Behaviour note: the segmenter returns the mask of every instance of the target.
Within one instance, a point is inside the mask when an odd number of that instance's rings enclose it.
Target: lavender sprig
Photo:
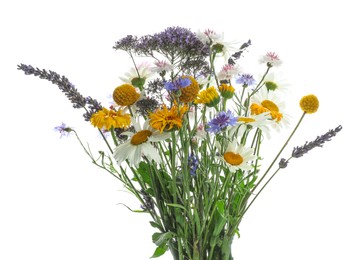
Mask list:
[[[37,76],[42,79],[45,79],[49,81],[58,86],[58,87],[66,96],[72,103],[74,108],[86,108],[87,112],[83,115],[86,121],[89,121],[93,113],[94,113],[102,109],[102,107],[100,103],[90,97],[83,97],[78,91],[75,87],[65,76],[61,76],[57,73],[51,70],[47,71],[44,69],[35,68],[30,65],[20,64],[18,66],[18,70],[22,70],[26,75],[32,75]],[[85,107],[87,106],[89,110]]]
[[[290,159],[293,158],[299,158],[310,151],[311,150],[316,147],[323,147],[324,142],[331,141],[332,136],[333,137],[337,135],[336,134],[342,130],[342,126],[340,125],[334,129],[329,130],[328,132],[323,135],[317,137],[314,141],[308,142],[301,146],[294,147],[290,158],[286,160],[287,159],[281,158],[281,159],[279,163],[279,168],[282,169],[286,168]]]
[[[292,157],[297,158],[301,157],[305,154],[309,152],[311,150],[316,147],[322,147],[325,142],[330,141],[331,141],[331,138],[335,136],[340,130],[341,132],[342,126],[340,125],[334,129],[329,130],[328,132],[323,135],[317,137],[314,141],[308,142],[307,142],[302,146],[300,146],[294,147],[292,154]]]

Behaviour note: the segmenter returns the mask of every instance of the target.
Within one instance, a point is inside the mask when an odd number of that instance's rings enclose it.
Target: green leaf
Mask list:
[[[160,225],[157,223],[153,221],[148,222],[150,223],[152,227],[157,228],[161,230],[162,229],[161,225]]]
[[[137,171],[141,178],[143,182],[149,185],[150,186],[152,186],[152,183],[150,175],[150,167],[147,163],[143,162],[140,162],[139,167],[138,166]]]
[[[167,251],[168,247],[167,245],[162,245],[164,246],[158,246],[155,251],[152,257],[149,258],[156,258],[161,256]]]
[[[174,233],[170,232],[162,233],[154,233],[152,236],[152,240],[157,246],[161,246],[167,244],[167,243],[174,235]]]
[[[184,210],[187,211],[186,208],[181,205],[177,204],[170,203],[166,203],[167,206],[179,208]]]

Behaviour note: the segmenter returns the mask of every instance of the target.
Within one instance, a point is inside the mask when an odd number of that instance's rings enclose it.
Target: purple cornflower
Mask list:
[[[188,86],[191,85],[191,80],[188,78],[183,78],[181,77],[176,80],[172,81],[169,81],[165,83],[164,87],[166,90],[173,91],[180,90],[180,89]]]
[[[218,115],[209,122],[207,123],[208,127],[206,130],[207,131],[215,134],[226,129],[227,126],[233,126],[237,123],[238,117],[235,117],[231,111],[229,109],[227,112],[223,111],[219,112]]]
[[[190,172],[191,176],[195,177],[196,175],[196,173],[199,163],[198,157],[192,153],[188,158],[188,165],[190,169]]]
[[[71,128],[66,126],[65,123],[61,122],[63,123],[59,126],[54,127],[54,130],[60,133],[62,135],[59,137],[68,136],[70,133],[71,132],[74,130]]]
[[[241,84],[245,87],[253,85],[255,82],[255,80],[252,75],[248,74],[243,74],[241,75],[237,78],[236,83]]]

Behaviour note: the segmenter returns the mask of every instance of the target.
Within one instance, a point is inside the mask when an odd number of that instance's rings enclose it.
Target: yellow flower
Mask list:
[[[213,107],[217,105],[219,103],[220,99],[220,97],[215,87],[212,86],[208,88],[199,92],[197,97],[194,102],[194,103],[199,104],[204,104],[209,107]]]
[[[133,104],[139,99],[140,95],[141,94],[137,93],[135,87],[129,84],[123,84],[115,89],[113,93],[113,98],[116,103],[121,106],[128,106]]]
[[[109,110],[105,108],[103,108],[103,109],[93,114],[90,120],[91,124],[96,127],[100,129],[105,128],[103,129],[108,130],[112,127],[117,128],[122,128],[127,127],[130,125],[131,119],[129,114],[124,114],[122,110],[114,111],[116,110]]]
[[[306,96],[305,96],[301,98],[300,103],[299,103],[302,110],[306,113],[310,114],[315,113],[318,109],[319,105],[319,101],[317,97],[315,95],[311,94]]]
[[[197,96],[200,89],[199,84],[193,77],[189,76],[187,77],[191,80],[191,84],[188,86],[180,89],[181,93],[180,98],[179,96],[179,101],[184,103],[188,103],[193,101]],[[182,76],[182,78],[186,78],[186,76]]]
[[[279,108],[273,101],[269,100],[262,100],[260,104],[254,103],[250,106],[251,111],[253,115],[258,115],[267,112],[269,112],[271,116],[272,120],[274,120],[277,122],[279,122],[283,117],[282,113],[280,113]]]
[[[219,90],[221,94],[221,96],[227,99],[229,99],[233,97],[235,89],[231,85],[225,84],[221,84],[223,85],[219,86]]]
[[[178,129],[182,127],[183,117],[184,113],[188,110],[188,106],[186,105],[185,105],[181,107],[175,104],[169,109],[167,108],[165,104],[163,104],[163,108],[161,108],[157,110],[149,115],[150,121],[150,126],[155,129],[159,130],[162,134],[163,130],[170,131]]]

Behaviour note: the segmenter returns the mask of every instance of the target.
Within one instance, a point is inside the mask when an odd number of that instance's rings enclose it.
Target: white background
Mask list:
[[[74,109],[55,85],[18,71],[17,64],[22,63],[53,70],[68,77],[83,95],[89,95],[107,104],[107,97],[120,82],[119,78],[132,63],[124,53],[111,49],[115,42],[128,34],[141,35],[159,32],[170,26],[183,26],[195,31],[210,28],[218,32],[225,32],[225,38],[242,42],[251,39],[253,44],[242,65],[246,71],[257,66],[256,60],[267,51],[277,51],[284,62],[280,69],[291,86],[287,107],[294,126],[301,113],[297,104],[302,95],[313,93],[319,97],[321,106],[316,114],[308,115],[283,155],[287,157],[293,146],[303,144],[342,123],[344,129],[331,142],[290,163],[288,168],[277,176],[247,214],[240,227],[241,238],[234,241],[233,253],[234,259],[266,260],[304,260],[341,259],[364,260],[363,168],[362,105],[364,46],[362,35],[363,19],[359,1],[350,0],[344,1],[174,1],[13,1],[1,1],[0,8],[0,79],[1,96],[0,139],[0,259],[9,260],[38,259],[147,260],[155,250],[150,237],[154,231],[148,224],[149,216],[132,213],[117,203],[125,203],[136,209],[139,205],[114,178],[91,164],[74,137],[61,138],[52,129],[63,121],[77,130],[83,140],[90,142],[95,152],[103,142],[95,129],[82,119],[82,111]],[[266,161],[276,153],[289,132],[284,130],[281,134],[275,134],[267,152]],[[171,259],[168,252],[162,259]]]

